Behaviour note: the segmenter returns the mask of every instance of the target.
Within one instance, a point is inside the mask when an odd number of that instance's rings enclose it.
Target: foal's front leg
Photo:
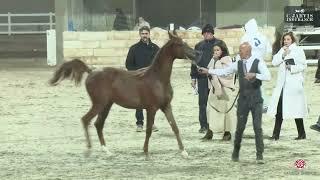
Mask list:
[[[178,145],[181,152],[181,155],[185,158],[189,157],[188,156],[188,154],[185,150],[180,136],[179,130],[174,118],[172,111],[171,104],[168,104],[167,107],[166,107],[163,109],[162,110],[164,113],[173,131],[174,132],[177,139]]]
[[[155,115],[157,110],[153,109],[147,109],[147,124],[145,141],[144,146],[144,152],[147,158],[149,157],[148,150],[149,139],[152,133],[152,127],[154,123],[154,121]]]

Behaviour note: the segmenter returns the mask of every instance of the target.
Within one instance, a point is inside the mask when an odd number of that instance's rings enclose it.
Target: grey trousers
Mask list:
[[[263,106],[263,102],[254,103],[248,99],[242,96],[239,96],[237,110],[237,124],[235,136],[234,145],[235,150],[239,150],[240,149],[243,133],[245,129],[249,113],[250,112],[252,113],[253,121],[253,127],[255,134],[256,153],[258,154],[262,154],[264,150],[263,135],[263,131],[261,125]]]

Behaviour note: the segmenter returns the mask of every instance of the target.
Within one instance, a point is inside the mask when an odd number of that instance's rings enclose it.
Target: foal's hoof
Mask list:
[[[148,161],[152,160],[151,159],[151,156],[148,154],[145,155],[145,160]]]
[[[183,150],[181,153],[182,157],[186,159],[190,156],[188,154],[187,151]]]
[[[85,157],[89,157],[90,156],[92,152],[91,149],[88,149],[84,151],[84,155]]]
[[[111,156],[114,154],[105,146],[101,146],[101,150],[106,153],[107,156]]]

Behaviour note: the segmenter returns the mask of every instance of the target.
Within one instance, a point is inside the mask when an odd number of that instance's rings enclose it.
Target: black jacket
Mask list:
[[[127,21],[127,16],[126,18],[125,14],[119,13],[121,14],[117,14],[114,21],[113,28],[115,30],[129,30],[128,24]]]
[[[318,59],[318,65],[315,76],[316,79],[320,79],[320,59]]]
[[[150,41],[149,40],[149,44],[147,44],[143,42],[140,40],[139,42],[130,47],[127,57],[126,62],[126,68],[129,70],[135,70],[149,66],[152,62],[154,57],[159,49],[159,47],[155,44]]]
[[[220,43],[224,46],[227,47],[224,41],[214,38],[211,40],[205,40],[201,41],[195,45],[195,50],[201,51],[202,53],[202,55],[200,61],[198,62],[198,66],[203,67],[207,67],[212,57],[213,53],[213,46]],[[206,78],[207,76],[198,73],[196,65],[192,64],[191,68],[191,72],[190,75],[192,79],[202,78]],[[227,55],[229,55],[229,52],[227,52]]]

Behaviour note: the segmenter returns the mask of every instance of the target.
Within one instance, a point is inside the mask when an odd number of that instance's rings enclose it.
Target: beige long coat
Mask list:
[[[229,113],[225,113],[231,106],[235,96],[234,75],[224,76],[220,76],[212,75],[212,79],[209,82],[209,88],[210,90],[208,99],[207,110],[207,117],[210,128],[213,132],[218,132],[233,131],[236,123],[236,119],[231,119],[230,114],[234,112],[232,109]],[[208,65],[208,68],[212,68],[219,69],[228,67],[232,63],[231,56],[226,56],[218,60],[214,61],[213,57]],[[212,87],[214,87],[214,93]]]

